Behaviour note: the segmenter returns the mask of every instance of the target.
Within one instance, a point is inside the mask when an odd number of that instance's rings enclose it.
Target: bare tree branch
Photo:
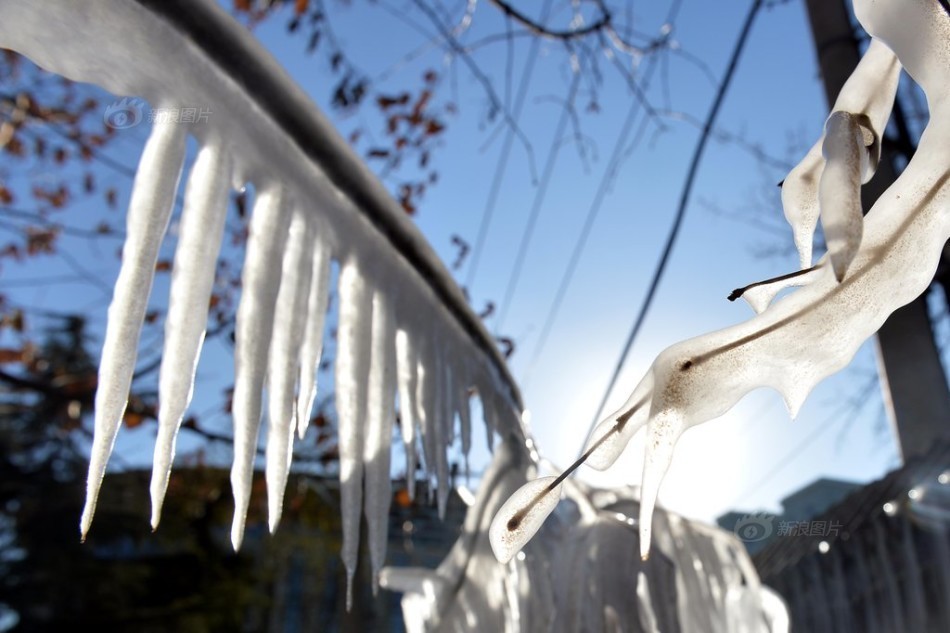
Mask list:
[[[565,41],[579,39],[607,28],[611,23],[612,15],[602,2],[597,2],[601,12],[601,16],[590,24],[577,29],[561,30],[552,30],[526,16],[504,0],[488,0],[494,5],[500,9],[505,15],[521,25],[535,35],[550,39]]]

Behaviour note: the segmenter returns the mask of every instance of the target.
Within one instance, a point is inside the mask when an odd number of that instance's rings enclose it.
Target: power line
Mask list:
[[[682,224],[690,195],[704,151],[715,121],[738,64],[756,15],[762,6],[762,0],[755,0],[748,12],[734,48],[725,74],[706,118],[701,135],[695,148],[680,197],[674,221],[645,296],[626,341],[622,352],[600,403],[591,422],[582,447],[586,445],[594,428],[599,421],[607,401],[614,387],[634,341],[640,330],[654,298]]]
[[[644,108],[648,116],[654,116],[655,112],[646,97],[646,91],[656,66],[655,60],[656,56],[651,55],[648,59],[642,87],[629,77],[628,83],[634,97],[627,114],[608,163],[586,218],[582,231],[577,240],[568,265],[561,280],[553,303],[549,310],[533,354],[521,383],[525,386],[532,370],[543,351],[565,295],[586,244],[587,237],[592,227],[611,182],[625,154],[625,144],[640,106]],[[670,25],[674,23],[681,5],[681,0],[674,0],[671,4],[666,21]]]
[[[526,254],[529,248],[536,228],[536,224],[550,181],[559,151],[558,147],[571,115],[570,109],[580,83],[580,73],[575,73],[568,93],[567,102],[555,129],[550,150],[542,174],[541,180],[533,202],[532,208],[517,251],[516,260],[500,305],[501,309],[496,327],[496,332],[501,332],[516,288],[519,282]]]
[[[561,307],[567,289],[572,279],[582,253],[586,246],[586,242],[606,193],[612,175],[618,167],[619,157],[629,135],[639,109],[639,102],[633,101],[629,109],[611,157],[587,215],[585,221],[559,285],[553,302],[549,309],[531,360],[528,365],[522,384],[527,381],[528,375],[538,360],[546,344],[547,339]]]
[[[533,354],[521,383],[525,385],[532,369],[542,354],[554,323],[560,310],[562,303],[586,245],[588,237],[610,186],[622,160],[627,140],[644,100],[634,99],[631,103],[612,152],[590,207],[566,268],[560,282],[553,302],[549,309]],[[654,57],[650,56],[644,82],[648,84],[655,66]]]
[[[509,127],[504,140],[502,149],[490,187],[485,209],[482,216],[475,243],[473,247],[468,273],[466,278],[465,285],[471,293],[474,279],[478,269],[488,230],[492,220],[501,184],[507,165],[515,135],[514,127]],[[537,59],[541,38],[535,38],[532,42],[511,115],[514,123],[518,122],[527,94],[528,87]],[[541,22],[545,21],[550,11],[551,0],[546,0],[542,9]]]

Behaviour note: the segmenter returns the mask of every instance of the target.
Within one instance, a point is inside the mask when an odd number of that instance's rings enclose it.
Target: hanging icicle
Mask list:
[[[242,293],[236,316],[235,341],[235,383],[232,401],[232,414],[234,422],[234,458],[230,477],[235,504],[231,535],[232,544],[236,551],[242,543],[246,517],[250,498],[263,402],[262,392],[266,376],[268,356],[280,282],[282,256],[286,244],[291,215],[284,192],[275,186],[257,192],[251,220],[242,279]]]
[[[425,442],[427,475],[435,479],[442,513],[449,495],[446,446],[454,437],[453,421],[471,366],[477,367],[480,397],[520,412],[520,396],[493,341],[434,252],[364,163],[249,33],[212,0],[187,0],[187,11],[175,0],[162,3],[100,0],[79,6],[68,0],[39,3],[0,3],[0,44],[30,56],[38,65],[75,80],[95,83],[117,94],[134,94],[162,109],[197,103],[228,113],[189,123],[156,124],[143,151],[132,192],[122,264],[109,314],[97,393],[95,430],[81,534],[89,532],[101,483],[124,413],[159,248],[164,239],[183,167],[186,136],[197,140],[197,155],[188,177],[174,263],[159,388],[159,421],[151,487],[153,528],[158,526],[180,425],[191,400],[231,188],[249,187],[254,196],[235,327],[234,454],[231,477],[235,508],[230,538],[235,549],[241,545],[261,443],[259,435],[267,388],[266,470],[269,529],[277,529],[296,435],[304,437],[313,410],[331,279],[331,260],[340,262],[340,310],[336,392],[340,424],[342,503],[345,528],[343,554],[350,580],[355,570],[361,514],[367,517],[374,577],[385,562],[387,515],[391,493],[389,457],[398,385],[410,493],[414,493],[417,425]],[[211,30],[233,45],[229,57],[215,55],[220,44],[201,35]],[[510,420],[492,423],[498,431],[519,438],[521,428]],[[442,345],[458,349],[435,351],[431,333],[439,332]],[[246,72],[254,75],[257,91],[244,90]],[[132,41],[136,50],[117,54]]]
[[[368,380],[368,404],[366,417],[363,461],[365,465],[365,510],[374,594],[378,588],[378,575],[384,564],[389,524],[388,517],[392,495],[392,486],[390,469],[393,426],[395,415],[396,369],[395,331],[393,309],[386,292],[376,290],[372,300],[371,362]]]
[[[316,234],[311,242],[313,248],[310,279],[310,287],[307,293],[308,299],[304,337],[300,350],[300,368],[296,415],[298,435],[299,439],[303,439],[308,428],[317,392],[317,383],[316,378],[322,354],[324,323],[328,305],[329,289],[330,256],[329,249],[320,235]]]
[[[283,500],[291,462],[295,426],[297,381],[300,370],[300,352],[307,323],[309,299],[308,292],[311,288],[312,256],[309,250],[314,240],[313,224],[299,208],[293,215],[283,260],[279,291],[277,296],[268,364],[268,430],[266,448],[266,477],[268,504],[268,524],[272,534],[276,529],[282,512]]]
[[[133,186],[127,218],[126,237],[121,266],[110,307],[100,368],[103,377],[99,382],[95,400],[96,428],[101,430],[90,459],[90,473],[87,497],[92,500],[83,515],[82,534],[87,533],[95,505],[95,501],[108,458],[125,409],[136,360],[138,341],[146,310],[161,242],[167,229],[183,165],[185,135],[179,127],[170,125],[155,125],[145,146]],[[157,447],[162,449],[155,462],[157,477],[153,477],[155,487],[164,495],[167,479],[166,473],[172,459],[176,422],[166,419],[160,420]],[[157,517],[153,517],[153,526],[157,524]]]
[[[190,173],[186,190],[172,272],[172,277],[165,331],[165,341],[159,378],[159,391],[162,396],[160,427],[177,429],[191,400],[195,373],[206,330],[207,314],[193,311],[193,305],[208,305],[210,298],[226,212],[230,165],[223,143],[215,141],[201,148]],[[108,448],[110,453],[117,429],[110,429],[108,421],[97,417],[94,444],[114,431]],[[83,536],[88,530],[98,489],[87,496],[87,510],[83,517]],[[160,506],[165,486],[161,480],[157,485],[155,506]],[[102,478],[91,465],[89,479],[91,491],[94,478]],[[158,524],[158,515],[154,512],[153,527]]]

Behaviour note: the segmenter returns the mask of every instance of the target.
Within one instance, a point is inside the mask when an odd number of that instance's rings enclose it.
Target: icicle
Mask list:
[[[818,193],[818,183],[824,162],[820,149],[820,139],[800,163],[788,174],[782,184],[781,196],[785,217],[792,229],[794,242],[799,253],[801,270],[812,266],[813,237],[819,216]]]
[[[432,425],[435,431],[434,443],[436,448],[437,502],[439,518],[444,521],[450,490],[449,471],[447,451],[453,418],[453,402],[451,384],[451,368],[442,355],[437,357],[435,370],[437,374],[437,403],[435,417]]]
[[[470,474],[469,461],[469,455],[471,447],[471,410],[470,395],[469,390],[465,383],[460,383],[458,399],[458,412],[460,424],[461,447],[465,462],[465,474],[467,480]]]
[[[300,354],[300,370],[297,406],[297,426],[299,439],[303,439],[309,424],[317,389],[316,377],[322,353],[324,326],[328,303],[330,260],[329,247],[318,237],[313,243],[312,268],[308,297],[306,326]]]
[[[436,368],[436,356],[431,342],[423,346],[418,365],[418,372],[419,376],[417,398],[420,405],[419,412],[421,441],[425,465],[426,477],[429,484],[428,489],[430,497],[433,491],[432,482],[437,472],[437,448],[434,424],[437,414],[438,382]]]
[[[646,372],[644,377],[623,406],[600,422],[593,432],[584,452],[587,457],[586,463],[593,468],[600,470],[606,469],[613,464],[623,451],[631,438],[644,426],[649,418],[650,410],[649,402],[653,386],[653,370]]]
[[[417,393],[418,389],[418,364],[414,349],[411,344],[407,333],[403,330],[399,330],[396,335],[397,370],[398,374],[398,387],[400,406],[401,432],[406,454],[406,473],[407,489],[410,499],[415,499],[415,491],[417,459],[415,428],[419,420]]]
[[[390,477],[392,430],[395,414],[396,364],[394,341],[395,329],[392,308],[385,294],[377,289],[373,297],[373,316],[371,340],[372,345],[370,371],[368,381],[368,400],[363,457],[365,468],[365,498],[364,502],[372,573],[372,583],[374,596],[378,590],[378,575],[385,562],[389,523],[388,517],[392,496],[392,485]]]
[[[873,39],[855,70],[843,87],[831,110],[866,116],[866,122],[874,140],[868,147],[868,164],[863,176],[863,182],[867,182],[874,173],[880,157],[880,142],[893,105],[900,73],[900,64],[892,51],[881,42]],[[822,153],[823,136],[817,141],[804,158],[787,176],[782,185],[782,202],[785,216],[793,230],[794,240],[800,255],[800,264],[802,269],[812,266],[812,239],[819,217],[819,183],[825,163]]]
[[[649,554],[652,530],[652,516],[660,486],[672,460],[674,447],[685,428],[683,421],[676,413],[666,411],[652,417],[647,428],[646,454],[643,469],[639,518],[640,554],[642,559],[646,560]]]
[[[123,250],[122,263],[109,310],[95,402],[95,435],[90,459],[86,502],[81,521],[81,533],[84,539],[89,529],[96,506],[98,492],[126,407],[137,355],[136,351],[151,289],[159,247],[167,228],[182,169],[185,137],[182,126],[155,124],[142,154],[133,186],[127,219],[127,235]]]
[[[162,456],[153,473],[157,478],[152,485],[153,512],[152,525],[156,527],[174,451],[174,437],[192,397],[196,369],[206,330],[208,310],[227,209],[231,171],[229,154],[219,141],[210,141],[200,148],[188,178],[172,272],[169,301],[165,324],[165,340],[159,378],[159,435],[155,449],[162,452]]]
[[[266,448],[266,473],[269,527],[272,534],[276,530],[282,512],[283,500],[292,457],[295,409],[295,391],[299,370],[299,357],[307,320],[308,300],[312,270],[311,248],[314,231],[304,212],[298,209],[293,213],[282,266],[282,276],[278,293],[268,363],[268,432]]]
[[[483,381],[477,383],[477,389],[482,406],[483,416],[483,421],[486,432],[486,443],[490,453],[494,448],[495,432],[499,427],[499,407],[495,391]]]
[[[550,476],[531,481],[519,488],[504,504],[496,514],[489,529],[489,538],[493,552],[499,562],[506,564],[531,538],[540,528],[546,518],[555,508],[560,498],[562,483],[558,482],[556,477]]]
[[[863,215],[860,194],[861,178],[867,167],[867,153],[864,148],[872,143],[866,140],[859,119],[845,112],[835,112],[828,118],[822,150],[826,161],[819,185],[820,217],[835,277],[840,282],[858,251],[863,233]]]
[[[231,534],[232,544],[235,550],[240,549],[251,491],[262,408],[262,392],[265,378],[277,297],[280,285],[282,255],[287,239],[291,215],[282,189],[276,185],[258,189],[251,220],[242,279],[242,293],[236,316],[235,341],[235,383],[232,401],[232,414],[234,422],[234,459],[230,476],[235,505]]]
[[[340,462],[341,510],[343,529],[342,556],[346,570],[347,584],[347,611],[352,607],[352,584],[356,569],[359,546],[364,450],[364,426],[367,408],[367,378],[370,362],[370,340],[372,329],[372,300],[363,277],[355,261],[349,260],[342,264],[339,281],[339,317],[336,368],[336,398],[338,418]]]

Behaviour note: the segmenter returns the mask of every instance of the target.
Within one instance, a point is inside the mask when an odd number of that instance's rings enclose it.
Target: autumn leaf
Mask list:
[[[131,411],[127,411],[124,415],[124,421],[125,425],[129,428],[135,428],[139,426],[145,422],[147,418],[142,414],[137,412]]]
[[[394,496],[394,501],[397,506],[401,508],[408,508],[412,506],[413,502],[409,494],[407,489],[403,488],[397,490]]]
[[[398,200],[405,212],[410,215],[415,214],[416,208],[412,201],[413,189],[408,183],[400,185]]]
[[[23,332],[25,328],[25,318],[22,310],[16,309],[5,315],[0,320],[0,329],[8,327],[19,333]]]
[[[0,364],[17,363],[23,362],[25,355],[25,350],[22,348],[18,349],[10,348],[0,348]]]
[[[59,234],[59,229],[55,228],[43,229],[31,227],[27,229],[27,251],[28,255],[47,254],[51,254],[55,252],[54,244]]]
[[[25,156],[25,151],[22,142],[18,138],[14,136],[7,142],[3,149],[12,155],[19,157]]]
[[[380,108],[384,110],[396,105],[405,105],[408,103],[410,96],[406,91],[394,97],[391,96],[381,95],[377,98],[377,103]]]
[[[420,120],[422,112],[425,110],[432,95],[431,91],[427,90],[423,90],[418,100],[413,108],[412,118],[416,121]]]
[[[48,189],[38,186],[32,187],[32,194],[37,200],[45,202],[58,209],[64,207],[69,200],[69,191],[65,185],[60,185],[57,189]]]

